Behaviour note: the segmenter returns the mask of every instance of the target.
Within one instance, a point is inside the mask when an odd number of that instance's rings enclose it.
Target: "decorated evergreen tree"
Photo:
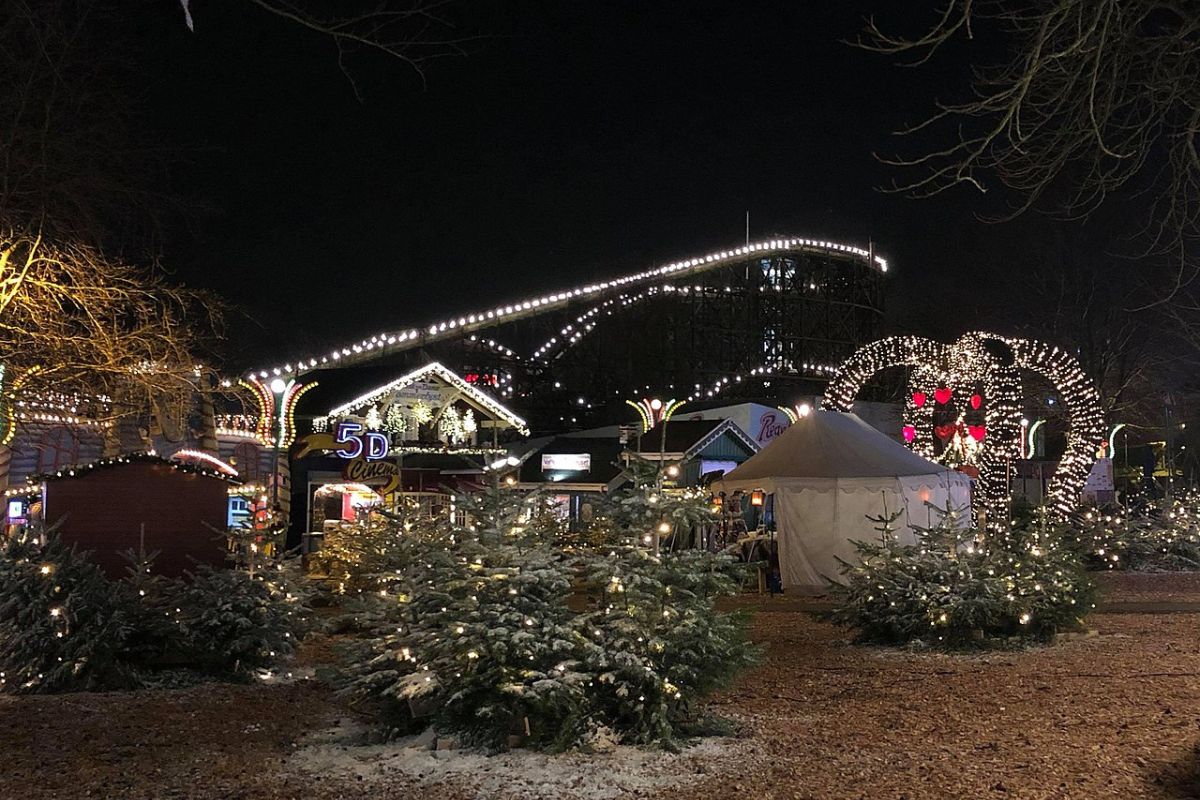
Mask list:
[[[874,518],[881,536],[879,542],[855,542],[859,563],[843,563],[842,582],[833,584],[838,606],[832,614],[834,621],[858,630],[860,640],[893,644],[914,642],[943,647],[960,647],[1009,638],[1046,640],[1059,631],[1078,628],[1082,617],[1091,610],[1094,591],[1075,556],[1060,544],[1044,521],[993,533],[989,538],[961,524],[958,514],[949,507],[938,524],[929,528],[915,528],[917,545],[900,545],[894,531],[900,512]]]
[[[731,560],[697,551],[654,555],[642,542],[642,528],[617,532],[628,544],[595,549],[562,546],[563,521],[552,514],[541,498],[494,485],[482,493],[458,500],[468,524],[456,526],[446,519],[398,518],[387,521],[404,533],[395,555],[394,580],[369,596],[377,622],[350,654],[343,691],[348,697],[379,703],[391,728],[405,729],[424,721],[475,744],[502,748],[514,735],[530,745],[559,750],[585,741],[602,730],[628,742],[672,744],[695,722],[692,703],[731,678],[752,659],[742,618],[715,613],[715,599],[736,589]],[[650,516],[627,505],[638,525]],[[590,600],[597,605],[591,610],[576,611]]]
[[[1185,496],[1168,501],[1152,503],[1137,509],[1091,509],[1076,515],[1065,534],[1067,543],[1083,558],[1089,569],[1156,571],[1200,570],[1200,512],[1193,497]]]
[[[412,516],[403,512],[398,516],[377,511],[354,522],[344,523],[326,533],[321,549],[309,555],[310,570],[315,577],[327,578],[329,589],[336,595],[354,597],[367,593],[378,592],[394,582],[393,572],[410,562],[408,550],[413,543],[413,537],[408,535],[412,528]]]
[[[207,672],[238,677],[249,675],[255,669],[268,667],[278,659],[291,654],[295,647],[295,620],[291,603],[277,596],[265,580],[237,570],[219,570],[202,564],[196,572],[175,583],[172,601],[175,605],[182,643],[192,662]]]
[[[393,724],[404,725],[415,706],[433,705],[436,727],[476,744],[501,748],[514,733],[542,747],[561,748],[577,740],[586,722],[585,685],[590,676],[576,671],[578,652],[589,645],[571,624],[573,616],[566,601],[572,582],[571,560],[556,546],[543,516],[537,512],[538,497],[522,497],[495,484],[479,494],[458,499],[470,524],[460,527],[429,521],[409,525],[408,533],[419,527],[447,531],[442,537],[426,529],[411,539],[417,546],[406,551],[413,558],[399,581],[380,597],[391,610],[359,653],[346,689],[349,695],[389,697]]]
[[[65,546],[54,531],[33,530],[8,538],[0,555],[0,690],[23,693],[122,688],[136,683],[124,653],[131,634],[130,620],[116,588],[84,554]]]
[[[141,549],[126,553],[129,562],[124,579],[111,581],[81,552],[65,546],[55,532],[32,529],[5,540],[0,555],[0,690],[33,693],[137,687],[150,671],[166,666],[182,666],[214,674],[241,677],[290,653],[299,629],[297,613],[304,598],[289,589],[295,579],[287,564],[262,565],[254,578],[244,571],[201,568],[196,575],[172,580],[154,573],[154,555]]]
[[[628,483],[600,502],[600,515],[591,528],[603,532],[604,536],[593,536],[605,544],[638,541],[642,544],[654,546],[658,540],[690,530],[695,526],[714,523],[718,518],[707,502],[707,495],[700,490],[690,489],[664,489],[660,464],[634,456],[622,469]]]

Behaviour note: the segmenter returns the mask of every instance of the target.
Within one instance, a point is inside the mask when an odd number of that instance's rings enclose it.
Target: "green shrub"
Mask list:
[[[0,555],[0,691],[35,693],[133,688],[162,667],[182,667],[219,676],[243,676],[292,652],[298,630],[299,598],[287,590],[289,571],[283,564],[253,579],[243,572],[204,569],[186,579],[167,579],[153,573],[153,554],[130,553],[126,578],[110,581],[84,554],[64,545],[53,529],[29,531],[6,540]]]
[[[1095,570],[1172,571],[1200,570],[1200,512],[1193,501],[1187,499],[1145,506],[1135,510],[1113,509],[1090,509],[1075,516],[1064,535],[1064,542],[1081,557],[1088,568]]]

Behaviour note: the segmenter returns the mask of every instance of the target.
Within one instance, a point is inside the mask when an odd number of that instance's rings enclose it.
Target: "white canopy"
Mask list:
[[[850,540],[869,540],[879,537],[868,517],[902,510],[902,516],[895,523],[900,541],[914,541],[910,526],[935,525],[948,503],[966,513],[970,503],[970,479],[964,474],[922,458],[852,414],[830,411],[815,411],[797,421],[768,446],[713,485],[713,491],[762,490],[775,496],[773,506],[778,536],[781,575],[784,587],[804,592],[823,592],[827,578],[837,578],[840,559],[852,562],[856,554]]]

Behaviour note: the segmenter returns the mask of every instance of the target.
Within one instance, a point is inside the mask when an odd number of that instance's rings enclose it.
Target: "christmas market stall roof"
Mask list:
[[[775,520],[781,578],[785,588],[808,594],[824,594],[830,578],[838,577],[841,562],[855,563],[857,556],[852,541],[868,541],[879,538],[870,517],[899,512],[900,516],[894,523],[900,543],[916,543],[911,527],[936,525],[948,506],[966,512],[970,505],[970,480],[966,475],[921,457],[852,414],[835,411],[814,411],[796,421],[763,450],[712,485],[713,492],[763,491],[773,496],[771,508]]]
[[[630,442],[630,449],[649,459],[657,459],[661,450],[665,460],[688,460],[698,454],[710,445],[723,437],[728,437],[747,457],[759,451],[759,445],[730,419],[712,419],[678,420],[673,419],[665,423],[665,440],[664,435],[664,423],[660,422]]]
[[[481,427],[513,430],[523,433],[528,430],[525,420],[502,403],[489,391],[468,381],[439,362],[430,362],[418,368],[406,368],[394,366],[371,366],[313,372],[308,377],[312,381],[300,401],[299,415],[307,418],[331,420],[344,415],[362,415],[373,405],[384,404],[407,389],[421,385],[435,385],[443,391],[448,399],[462,401],[482,415]]]
[[[157,553],[152,569],[164,575],[179,575],[203,562],[217,567],[225,564],[225,540],[220,533],[227,524],[228,496],[240,483],[233,468],[204,453],[183,450],[166,459],[152,453],[133,453],[88,464],[66,467],[41,477],[41,515],[48,525],[56,525],[63,542],[91,552],[91,558],[112,578],[124,576],[127,563],[122,553],[140,548]]]

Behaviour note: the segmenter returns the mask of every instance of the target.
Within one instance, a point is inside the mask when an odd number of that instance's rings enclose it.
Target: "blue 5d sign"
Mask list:
[[[346,421],[338,423],[334,436],[334,444],[342,446],[333,452],[340,457],[346,459],[364,458],[368,461],[377,461],[387,457],[390,445],[387,435],[374,431],[364,431],[361,423]]]

